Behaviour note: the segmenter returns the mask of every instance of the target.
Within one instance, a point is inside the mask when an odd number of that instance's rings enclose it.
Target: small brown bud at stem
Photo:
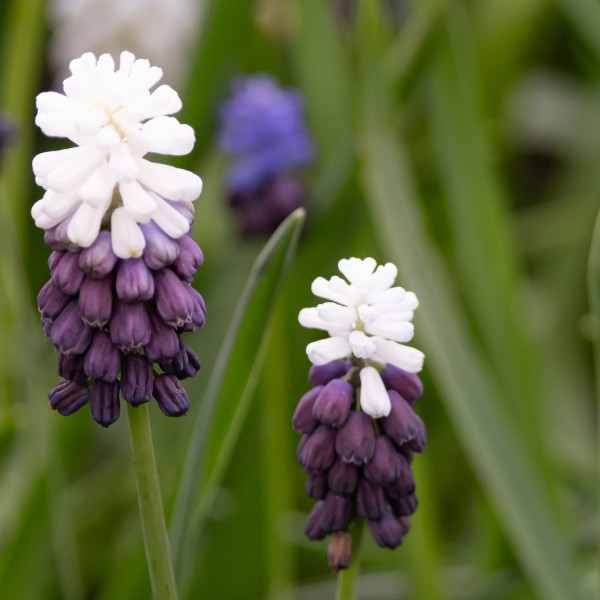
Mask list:
[[[332,535],[328,548],[328,562],[331,569],[337,574],[339,570],[348,568],[351,564],[353,551],[352,544],[352,536],[348,533],[336,533]]]

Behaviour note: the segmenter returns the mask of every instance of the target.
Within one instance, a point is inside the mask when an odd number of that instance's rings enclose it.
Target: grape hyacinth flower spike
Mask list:
[[[293,417],[293,429],[302,435],[297,452],[298,459],[307,475],[306,492],[317,500],[307,520],[305,532],[311,539],[322,539],[331,534],[328,556],[331,568],[336,572],[351,565],[352,538],[347,532],[352,519],[366,519],[372,535],[378,545],[393,548],[399,545],[411,526],[407,518],[417,507],[414,478],[410,466],[413,454],[422,452],[426,443],[424,423],[412,409],[424,390],[417,374],[423,367],[423,352],[404,344],[412,339],[414,331],[412,320],[418,301],[415,294],[393,286],[398,270],[392,263],[378,266],[373,258],[339,260],[338,268],[348,281],[334,275],[329,281],[319,276],[312,284],[312,292],[327,301],[317,306],[302,309],[298,315],[301,326],[325,330],[330,337],[308,344],[307,353],[312,366],[309,372],[309,381],[312,387],[300,400]]]
[[[232,95],[222,104],[219,114],[221,125],[218,138],[220,148],[231,160],[225,177],[229,203],[235,214],[242,234],[249,235],[273,232],[288,215],[303,204],[304,193],[302,184],[295,173],[297,169],[311,162],[315,152],[303,116],[304,101],[300,93],[292,89],[281,89],[273,78],[265,74],[235,78],[232,84]]]
[[[64,94],[49,91],[38,95],[36,123],[47,136],[69,138],[75,147],[38,154],[32,161],[37,184],[47,191],[31,210],[37,226],[45,230],[44,239],[53,250],[48,261],[51,277],[37,296],[43,327],[58,353],[58,373],[63,379],[49,394],[51,408],[67,416],[89,402],[92,418],[106,428],[120,416],[120,396],[135,407],[154,397],[163,413],[169,416],[185,415],[190,401],[180,381],[195,374],[200,365],[197,357],[181,335],[204,325],[206,310],[202,296],[190,285],[203,260],[203,253],[189,235],[194,213],[192,202],[201,193],[202,181],[195,173],[145,159],[147,152],[178,155],[190,153],[195,141],[193,129],[170,116],[182,107],[177,91],[164,84],[150,91],[163,75],[161,69],[127,51],[121,53],[118,69],[110,55],[84,54],[70,63],[71,76],[64,81]]]

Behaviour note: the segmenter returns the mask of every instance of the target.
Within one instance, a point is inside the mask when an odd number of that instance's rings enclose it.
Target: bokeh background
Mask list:
[[[0,597],[8,599],[134,599],[150,597],[125,416],[105,431],[91,420],[87,407],[66,419],[48,409],[47,391],[57,383],[56,356],[39,323],[34,297],[49,275],[46,263],[49,253],[28,212],[41,193],[31,175],[31,159],[37,152],[66,146],[63,140],[46,140],[34,126],[36,93],[59,88],[69,60],[87,50],[117,53],[126,48],[164,68],[164,81],[177,87],[185,106],[177,118],[195,127],[195,152],[173,162],[201,174],[206,187],[196,206],[194,236],[207,258],[194,283],[208,303],[208,325],[189,339],[204,367],[186,386],[193,405],[187,418],[169,419],[151,406],[152,425],[167,519],[172,513],[185,459],[201,445],[195,437],[209,381],[250,269],[268,236],[240,237],[228,203],[224,176],[228,160],[217,147],[218,107],[228,97],[233,76],[265,72],[304,95],[307,124],[317,150],[314,162],[298,174],[305,191],[306,221],[283,285],[252,300],[212,420],[203,425],[219,454],[209,489],[190,489],[185,542],[175,554],[181,597],[217,600],[334,598],[336,577],[327,568],[326,542],[309,542],[302,530],[312,502],[304,493],[304,474],[296,461],[291,416],[298,398],[308,390],[306,344],[320,335],[297,325],[298,310],[316,304],[309,285],[316,276],[334,276],[339,258],[371,256],[399,266],[398,283],[420,296],[414,345],[425,351],[425,394],[417,409],[428,427],[429,447],[413,462],[420,504],[403,545],[395,551],[380,549],[369,539],[363,547],[357,597],[372,600],[587,598],[597,587],[596,418],[592,347],[599,325],[588,309],[586,269],[600,192],[600,6],[589,0],[148,0],[125,2],[93,0],[8,0],[0,4],[0,108],[14,131],[1,159],[0,212]]]

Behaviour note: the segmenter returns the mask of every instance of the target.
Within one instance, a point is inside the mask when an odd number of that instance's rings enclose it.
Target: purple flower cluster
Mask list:
[[[232,159],[226,175],[230,204],[237,214],[243,234],[271,232],[290,212],[302,205],[303,197],[302,185],[291,175],[295,169],[310,162],[314,156],[314,149],[302,114],[304,102],[298,91],[281,89],[272,77],[262,74],[250,77],[237,77],[232,84],[232,96],[222,105],[219,113],[221,124],[218,140],[221,150]]]
[[[142,257],[119,260],[112,250],[110,232],[102,231],[91,246],[83,249],[72,244],[66,235],[67,222],[45,231],[45,242],[54,249],[48,261],[51,277],[41,290],[37,299],[46,336],[50,338],[58,354],[58,374],[64,379],[49,392],[50,407],[66,417],[89,402],[92,418],[105,428],[117,420],[120,413],[120,396],[134,406],[147,402],[154,396],[162,412],[168,416],[186,415],[190,405],[188,396],[179,381],[196,374],[200,364],[196,355],[180,335],[205,325],[206,308],[202,297],[190,284],[203,261],[202,251],[189,235],[173,240],[152,222],[141,225],[146,243]]]
[[[348,538],[337,534],[344,532],[355,514],[367,520],[372,534],[378,545],[391,548],[398,546],[410,527],[407,517],[418,507],[414,479],[410,466],[413,454],[422,452],[426,443],[425,425],[412,408],[424,391],[419,377],[390,365],[380,372],[392,406],[389,416],[375,420],[359,409],[360,381],[357,368],[349,361],[335,361],[320,366],[312,365],[309,374],[309,382],[314,387],[300,399],[293,417],[294,430],[303,434],[297,450],[297,458],[308,475],[306,493],[317,500],[307,520],[305,532],[311,539],[323,539],[329,534],[335,534],[331,541],[329,554],[330,564],[334,570],[349,566],[351,558]]]

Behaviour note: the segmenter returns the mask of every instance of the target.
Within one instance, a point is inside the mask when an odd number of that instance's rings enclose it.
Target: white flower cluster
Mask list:
[[[308,344],[306,353],[313,364],[322,365],[335,360],[352,357],[363,360],[365,366],[360,370],[361,388],[361,408],[374,418],[387,416],[391,409],[389,398],[378,372],[372,365],[384,366],[388,363],[410,373],[417,373],[423,368],[424,354],[417,349],[401,344],[411,340],[414,334],[414,327],[411,321],[418,304],[416,295],[399,287],[392,287],[397,275],[397,268],[391,263],[378,266],[373,258],[360,259],[352,258],[339,260],[338,267],[348,282],[335,275],[329,280],[319,277],[313,281],[311,290],[315,295],[330,301],[311,308],[303,308],[299,314],[299,323],[305,327],[326,330],[330,337]]]
[[[46,92],[38,95],[36,123],[47,136],[70,138],[78,147],[39,154],[32,161],[37,184],[48,191],[32,208],[32,215],[38,227],[49,229],[68,219],[67,236],[72,243],[86,248],[94,242],[107,213],[111,209],[111,229],[113,250],[121,259],[140,256],[145,245],[145,239],[138,225],[152,220],[170,237],[179,238],[189,230],[188,220],[170,203],[194,201],[202,190],[202,181],[198,176],[186,170],[152,162],[142,157],[149,152],[178,155],[190,153],[195,141],[193,129],[166,115],[179,111],[182,105],[179,96],[170,86],[163,85],[149,92],[162,76],[162,70],[128,52],[122,52],[117,71],[111,55],[103,54],[97,60],[94,54],[88,52],[70,63],[71,76],[64,81],[64,94]]]

